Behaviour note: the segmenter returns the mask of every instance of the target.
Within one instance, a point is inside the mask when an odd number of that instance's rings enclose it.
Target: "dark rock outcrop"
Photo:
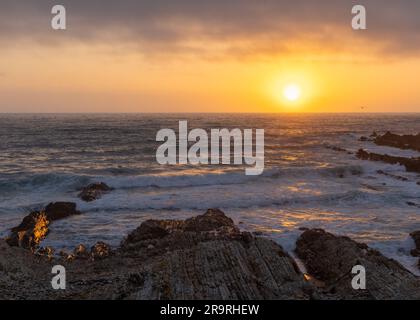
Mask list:
[[[58,262],[66,267],[67,275],[67,289],[58,291],[50,290],[50,280],[39,284],[36,279],[37,273],[31,273],[26,283],[36,283],[38,295],[32,290],[21,292],[23,287],[18,281],[3,290],[3,296],[10,297],[17,292],[26,298],[67,299],[308,299],[317,297],[316,288],[306,280],[291,257],[276,243],[266,238],[254,237],[251,233],[240,232],[231,219],[225,216],[220,210],[214,209],[203,215],[183,221],[166,220],[162,221],[154,220],[146,221],[123,241],[122,246],[111,252],[107,245],[100,243],[92,248],[90,255],[94,255],[95,259],[88,258],[86,247],[80,247],[74,252],[86,258],[62,259]],[[45,266],[43,271],[48,277],[51,273],[50,266]],[[5,275],[0,272],[0,286]],[[0,250],[0,262],[3,254]]]
[[[330,149],[337,152],[344,152],[348,154],[352,154],[354,153],[343,148],[337,146],[333,146],[327,145],[325,147],[328,149]]]
[[[387,258],[377,251],[370,248],[367,245],[354,241],[347,237],[336,236],[319,229],[313,229],[304,232],[297,241],[296,252],[299,257],[304,263],[310,275],[321,281],[325,282],[326,286],[325,291],[336,296],[347,299],[420,299],[420,279],[415,276],[395,261]],[[366,290],[354,290],[351,285],[351,281],[354,276],[351,272],[355,265],[362,265],[366,270]]]
[[[80,212],[76,210],[76,204],[68,202],[57,202],[55,203],[51,203],[42,210],[32,212],[22,220],[21,224],[11,229],[11,233],[6,240],[9,245],[14,246],[19,246],[28,249],[36,248],[39,244],[47,235],[49,231],[49,226],[51,222],[74,215],[80,214]]]
[[[374,141],[378,145],[394,147],[401,149],[412,149],[420,152],[420,133],[416,135],[400,135],[394,134],[390,132],[386,132],[383,136],[377,136]]]
[[[98,259],[103,259],[109,257],[111,254],[111,250],[112,252],[110,245],[107,244],[103,242],[99,242],[92,246],[90,255],[93,260]]]
[[[337,237],[321,230],[305,230],[297,243],[297,252],[311,275],[303,275],[293,259],[276,243],[268,239],[240,231],[230,218],[226,217],[222,211],[212,208],[203,215],[182,221],[172,220],[149,220],[143,223],[123,240],[120,247],[112,250],[107,244],[99,242],[89,250],[83,245],[78,246],[72,254],[51,260],[44,257],[31,254],[28,250],[9,246],[0,240],[0,298],[9,299],[222,299],[355,299],[410,299],[420,298],[419,279],[394,261],[386,258],[376,251],[345,237]],[[350,288],[352,267],[357,264],[365,265],[367,272],[367,290],[362,292]],[[52,290],[51,285],[51,267],[57,264],[65,266],[67,273],[67,290]]]
[[[206,214],[181,221],[175,220],[148,220],[144,222],[136,229],[128,235],[122,245],[124,247],[128,246],[144,240],[153,239],[159,239],[176,232],[180,233],[185,232],[193,232],[197,233],[204,232],[214,232],[215,235],[219,234],[232,238],[241,236],[239,230],[234,224],[233,220],[227,217],[223,212],[218,209],[209,209]]]
[[[386,172],[385,172],[382,170],[378,170],[377,172],[378,174],[387,176],[401,181],[406,181],[410,180],[408,178],[393,174]]]
[[[51,279],[51,263],[48,258],[41,256],[34,255],[28,250],[22,248],[9,246],[4,240],[0,240],[0,300],[16,300],[31,299],[36,300],[46,298],[48,290],[53,294],[50,283]]]
[[[363,149],[359,149],[356,155],[358,158],[362,160],[379,161],[391,164],[396,164],[403,165],[408,172],[416,172],[420,173],[420,158],[409,158],[393,156],[367,152]]]
[[[141,285],[134,286],[130,281],[129,292],[124,292],[124,296],[140,299],[309,299],[313,293],[313,288],[306,281],[293,260],[279,245],[268,239],[255,237],[249,233],[241,233],[230,218],[226,217],[223,212],[217,209],[210,209],[203,215],[182,221],[166,220],[150,220],[145,222],[124,240],[118,254],[135,259],[141,258],[148,262],[142,270]]]
[[[420,231],[417,231],[410,234],[413,239],[415,243],[416,248],[410,252],[415,257],[420,257]],[[420,260],[419,258],[418,264],[419,270],[420,268]]]
[[[90,252],[88,250],[83,244],[78,245],[73,251],[73,253],[69,254],[61,251],[60,256],[69,261],[78,260],[89,260],[87,259],[93,260],[102,259],[106,258],[110,256],[112,251],[111,246],[103,242],[99,242],[92,246]]]
[[[114,189],[110,187],[106,184],[102,182],[100,183],[93,183],[82,189],[82,190],[78,195],[78,197],[87,202],[91,202],[95,200],[99,199],[105,194],[113,190]]]

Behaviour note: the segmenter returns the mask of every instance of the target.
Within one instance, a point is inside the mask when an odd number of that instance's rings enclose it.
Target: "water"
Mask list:
[[[320,228],[364,242],[397,260],[417,274],[416,261],[408,252],[415,246],[408,233],[420,229],[420,209],[408,205],[407,201],[420,204],[420,188],[416,183],[420,178],[418,174],[405,172],[403,167],[358,160],[355,156],[329,149],[325,146],[336,146],[355,151],[361,147],[377,152],[408,156],[420,156],[418,152],[377,146],[370,142],[358,142],[360,135],[370,135],[373,130],[380,132],[417,133],[420,127],[420,115],[233,115],[223,114],[169,115],[118,114],[114,115],[0,115],[0,236],[6,236],[11,227],[17,225],[28,212],[55,201],[75,201],[84,214],[57,222],[51,225],[51,232],[43,244],[59,248],[71,249],[80,243],[91,245],[98,241],[105,241],[117,246],[124,236],[146,219],[157,218],[181,219],[203,213],[207,208],[219,207],[246,231],[258,231],[273,238],[291,253],[301,227]],[[157,131],[162,128],[178,129],[178,120],[188,120],[189,128],[242,128],[265,129],[265,169],[263,175],[256,177],[245,176],[243,167],[229,166],[163,166],[156,163],[155,154],[159,143],[155,141]],[[102,181],[115,188],[113,192],[92,203],[85,203],[76,198],[78,190],[89,183]],[[377,169],[409,178],[406,182],[378,174]]]

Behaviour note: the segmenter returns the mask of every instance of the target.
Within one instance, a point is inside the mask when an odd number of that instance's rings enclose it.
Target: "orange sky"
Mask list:
[[[398,36],[384,38],[374,25],[367,31],[354,32],[350,27],[351,15],[348,10],[351,6],[335,9],[343,16],[333,21],[320,19],[301,25],[286,21],[281,25],[247,25],[248,33],[235,26],[243,20],[224,25],[222,21],[218,32],[210,32],[204,22],[174,18],[165,20],[165,32],[176,30],[182,35],[170,36],[141,28],[142,33],[131,32],[135,26],[122,24],[85,37],[81,27],[91,30],[85,21],[72,26],[70,16],[68,30],[60,33],[49,30],[48,24],[40,25],[43,15],[31,22],[38,28],[17,31],[16,22],[9,26],[10,34],[0,35],[2,50],[0,62],[0,112],[420,112],[420,93],[418,82],[420,71],[420,57],[416,48],[398,49]],[[283,89],[292,82],[301,88],[302,96],[295,103],[287,102],[283,95]],[[371,21],[380,21],[377,17]]]

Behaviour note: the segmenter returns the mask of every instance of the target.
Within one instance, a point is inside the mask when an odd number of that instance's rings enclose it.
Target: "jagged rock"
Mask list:
[[[86,247],[82,244],[81,244],[75,248],[73,252],[73,254],[76,259],[88,259],[90,255],[89,254]]]
[[[69,216],[78,215],[82,213],[76,209],[76,204],[71,202],[54,202],[56,203],[51,203],[46,206],[45,211],[47,218],[49,221],[53,221],[69,217]]]
[[[420,158],[409,158],[385,155],[374,153],[370,153],[362,149],[359,149],[356,155],[358,158],[362,160],[379,161],[391,164],[399,164],[405,166],[407,172],[420,172]]]
[[[50,223],[56,220],[62,219],[72,215],[80,214],[80,212],[76,210],[76,204],[67,202],[57,202],[55,203],[49,203],[44,210],[31,212],[30,214],[24,217],[20,225],[11,229],[11,233],[6,240],[9,245],[22,247],[28,249],[36,248],[39,244],[47,235],[49,231],[49,227]]]
[[[82,189],[82,190],[78,195],[78,197],[82,199],[83,201],[90,202],[99,199],[105,194],[113,190],[114,189],[110,187],[106,184],[102,182],[100,183],[93,183]]]
[[[325,282],[326,286],[325,291],[345,299],[420,299],[420,279],[411,273],[394,260],[385,257],[377,251],[370,248],[365,244],[354,241],[347,237],[340,237],[326,232],[320,229],[313,229],[304,232],[297,241],[296,246],[296,252],[298,256],[304,263],[310,275],[321,281]],[[354,275],[350,272],[355,265],[362,265],[366,270],[366,290],[354,290],[350,284]]]
[[[174,232],[205,232],[207,231],[220,232],[226,235],[239,235],[239,229],[234,224],[233,220],[225,216],[223,212],[218,209],[208,209],[206,214],[188,219],[184,221],[170,220],[148,220],[144,222],[135,230],[129,234],[123,243],[123,247],[143,240],[152,239],[157,239],[162,238]]]
[[[406,204],[413,207],[416,207],[420,208],[420,205],[416,203],[409,201],[407,201]]]
[[[341,152],[347,152],[349,151],[345,149],[337,146],[327,146],[325,147],[334,151]]]
[[[249,233],[241,233],[230,218],[226,217],[223,212],[217,209],[210,209],[203,215],[182,221],[166,220],[150,220],[145,222],[125,239],[118,253],[127,258],[146,261],[142,270],[141,285],[133,286],[132,281],[128,280],[119,296],[134,299],[307,299],[315,295],[313,286],[306,281],[293,260],[279,245],[268,239],[255,237]]]
[[[389,146],[398,148],[403,149],[412,149],[420,152],[420,133],[416,135],[401,135],[393,134],[388,131],[384,135],[376,137],[374,141],[377,145]]]
[[[318,297],[316,289],[304,277],[292,258],[277,244],[269,239],[256,237],[246,232],[241,233],[231,220],[218,209],[208,210],[204,215],[182,221],[166,220],[162,221],[154,220],[145,222],[138,228],[110,255],[110,247],[101,242],[92,248],[91,255],[102,259],[63,259],[58,263],[64,265],[69,276],[67,289],[59,292],[44,289],[51,285],[49,280],[39,285],[31,276],[29,283],[36,283],[41,293],[38,297],[33,290],[21,292],[22,286],[19,282],[2,293],[8,298],[18,292],[25,298],[44,297],[57,300],[57,294],[62,299],[288,299],[306,299]],[[50,265],[46,265],[42,269],[45,275],[50,276],[51,272]],[[2,276],[0,271],[0,285]],[[80,250],[85,254],[85,249]]]
[[[220,210],[210,209],[203,215],[182,221],[168,220],[149,220],[130,234],[117,249],[113,250],[105,243],[98,243],[91,248],[88,259],[77,259],[76,255],[81,253],[86,257],[87,249],[81,246],[72,255],[62,254],[65,259],[48,261],[45,257],[33,255],[27,250],[8,246],[0,240],[0,298],[9,299],[209,299],[339,299],[362,298],[370,299],[409,298],[418,298],[413,292],[420,293],[417,278],[397,263],[362,245],[344,237],[336,237],[321,231],[306,230],[298,242],[301,257],[312,277],[302,274],[295,262],[279,245],[269,239],[242,232]],[[349,271],[356,262],[365,266],[368,272],[367,291],[363,294],[349,289]],[[65,266],[68,275],[66,290],[51,290],[51,267],[57,264]]]
[[[111,254],[111,247],[107,244],[103,242],[98,242],[91,248],[91,252],[90,255],[92,259],[103,259],[107,257]]]
[[[397,175],[392,174],[385,172],[382,170],[378,170],[377,173],[383,175],[394,178],[395,179],[403,181],[407,181],[409,180],[408,178]]]
[[[416,247],[416,249],[412,250],[411,253],[414,257],[420,257],[420,231],[417,231],[410,234],[410,235],[413,239],[415,243]],[[419,270],[420,268],[420,260],[419,258],[418,264]]]
[[[50,259],[52,259],[53,256],[55,251],[54,248],[50,247],[40,247],[42,248],[38,248],[35,252],[35,254],[48,257]]]

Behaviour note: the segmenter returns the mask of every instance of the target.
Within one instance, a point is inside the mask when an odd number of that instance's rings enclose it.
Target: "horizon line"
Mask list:
[[[305,112],[175,112],[112,112],[1,112],[0,110],[0,115],[34,115],[38,114],[43,115],[53,114],[72,115],[80,115],[84,114],[88,115],[103,114],[110,114],[108,115],[117,114],[239,114],[237,115],[246,114],[271,114],[275,115],[288,114],[292,114],[297,115],[302,114],[357,114],[361,115],[388,114],[407,114],[414,115],[419,114],[420,116],[420,111],[394,112],[313,112],[309,111]]]

